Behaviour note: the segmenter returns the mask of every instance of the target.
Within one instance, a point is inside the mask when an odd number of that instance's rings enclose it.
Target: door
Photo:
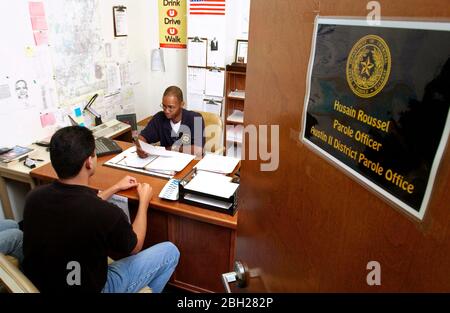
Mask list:
[[[421,222],[392,207],[307,148],[298,138],[303,111],[306,82],[314,19],[317,13],[323,16],[367,16],[366,1],[342,0],[302,1],[255,0],[251,5],[245,112],[245,125],[280,125],[280,160],[278,169],[273,172],[260,172],[261,161],[242,161],[236,259],[248,265],[247,287],[233,289],[238,292],[329,292],[450,291],[450,148],[443,155],[426,215]],[[447,0],[433,1],[432,6],[427,0],[397,1],[379,1],[383,17],[392,16],[444,18],[450,19],[450,7]],[[381,285],[370,286],[366,280],[372,269],[370,261],[378,262],[381,276]]]

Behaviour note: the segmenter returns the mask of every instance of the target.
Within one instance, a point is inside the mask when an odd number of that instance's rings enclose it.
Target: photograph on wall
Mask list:
[[[449,108],[450,104],[449,84],[450,78],[450,23],[391,21],[381,21],[380,26],[369,26],[365,20],[317,18],[312,48],[301,138],[307,145],[385,199],[419,219],[423,219],[430,197],[434,181],[449,134],[450,124]]]

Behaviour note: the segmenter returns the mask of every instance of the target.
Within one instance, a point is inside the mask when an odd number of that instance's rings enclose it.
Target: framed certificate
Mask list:
[[[114,34],[115,37],[124,37],[128,35],[127,14],[127,8],[124,6],[114,6],[113,9]]]
[[[247,62],[248,42],[247,40],[243,40],[239,39],[236,44],[236,51],[235,62],[237,63],[246,64]]]

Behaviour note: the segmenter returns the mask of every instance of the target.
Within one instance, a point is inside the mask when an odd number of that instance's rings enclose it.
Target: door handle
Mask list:
[[[234,270],[233,272],[223,273],[222,276],[222,282],[223,282],[226,293],[231,293],[230,285],[229,284],[233,282],[237,281],[238,287],[243,288],[247,287],[248,286],[249,278],[249,273],[248,266],[243,262],[239,261],[235,261],[234,266]]]

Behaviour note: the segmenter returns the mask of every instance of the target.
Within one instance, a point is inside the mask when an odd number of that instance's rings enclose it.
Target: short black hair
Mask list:
[[[50,157],[52,165],[60,179],[68,179],[76,176],[80,171],[84,163],[89,156],[93,156],[95,151],[95,140],[91,130],[85,127],[77,126],[69,126],[58,130],[52,137],[50,143]]]
[[[163,95],[163,97],[170,96],[174,96],[181,102],[183,102],[183,93],[181,89],[179,87],[175,86],[169,86],[165,91]]]

